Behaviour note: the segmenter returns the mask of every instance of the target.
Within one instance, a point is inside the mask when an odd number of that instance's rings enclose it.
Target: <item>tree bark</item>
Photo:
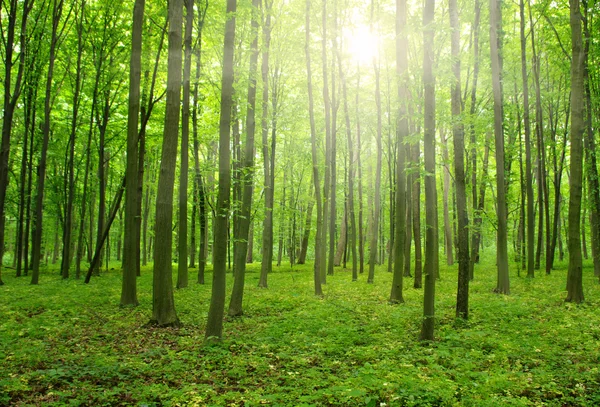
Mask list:
[[[535,231],[534,202],[532,175],[531,146],[531,137],[529,109],[529,94],[527,68],[526,41],[525,28],[524,0],[520,0],[520,31],[521,53],[521,69],[523,88],[523,104],[524,108],[523,117],[525,137],[525,158],[526,164],[525,168],[526,196],[526,222],[527,226],[526,233],[527,263],[527,275],[530,279],[534,277],[534,235]]]
[[[261,128],[262,134],[262,145],[264,176],[265,200],[265,217],[263,223],[262,245],[261,250],[262,254],[261,273],[259,283],[259,287],[267,288],[268,283],[268,274],[272,271],[273,251],[273,218],[274,196],[274,184],[272,183],[274,168],[271,164],[275,159],[275,152],[273,148],[269,153],[268,128],[269,73],[269,51],[271,35],[271,11],[273,2],[270,0],[265,0],[265,23],[263,29],[263,48],[261,70],[263,84]],[[275,137],[272,142],[275,146]],[[272,137],[276,136],[275,130]]]
[[[378,241],[379,225],[381,213],[381,184],[382,162],[382,112],[381,101],[380,78],[380,69],[379,62],[373,59],[373,67],[375,75],[375,100],[377,111],[376,146],[377,161],[376,162],[374,194],[373,220],[369,245],[370,254],[369,255],[369,272],[367,282],[372,284],[374,281],[375,267],[378,261]]]
[[[49,63],[47,72],[44,105],[44,122],[42,128],[43,136],[40,160],[38,166],[38,178],[35,205],[32,244],[32,277],[31,284],[38,284],[41,258],[44,190],[46,174],[47,156],[50,135],[51,95],[56,55],[56,49],[59,39],[59,26],[63,10],[64,0],[55,0],[52,4],[52,27],[48,60]]]
[[[182,114],[180,162],[179,204],[178,247],[178,267],[177,288],[184,288],[188,286],[188,193],[189,170],[189,147],[190,97],[191,83],[190,85],[192,54],[192,34],[194,18],[194,0],[185,0],[184,4],[186,11],[184,42],[183,94]]]
[[[569,261],[567,283],[567,293],[566,302],[580,303],[584,301],[582,281],[582,259],[580,235],[583,167],[583,136],[585,128],[584,113],[585,106],[584,75],[584,57],[581,22],[582,18],[579,0],[570,0],[570,15],[571,37],[572,44],[571,49],[572,56],[571,63],[571,116],[570,139],[571,152],[570,157],[570,183],[568,217],[568,241]]]
[[[502,41],[498,33],[502,28],[501,0],[490,0],[490,45],[494,106],[494,124],[496,167],[497,209],[498,228],[497,233],[497,285],[495,291],[504,294],[510,294],[508,267],[507,234],[507,216],[505,170],[504,143],[503,108],[501,61]]]
[[[453,249],[454,251],[453,234],[449,211],[450,187],[451,180],[450,174],[449,163],[448,140],[444,130],[440,130],[440,137],[442,144],[442,151],[444,163],[443,166],[443,207],[444,229],[444,252],[446,256],[446,261],[448,266],[452,266],[454,263]]]
[[[310,8],[311,0],[306,0],[306,7],[305,44],[305,50],[308,86],[309,111],[311,134],[311,146],[313,175],[313,179],[315,190],[315,198],[317,210],[317,227],[315,241],[314,283],[315,285],[315,295],[319,296],[323,295],[321,284],[321,265],[325,260],[323,257],[323,252],[319,249],[323,244],[324,227],[323,218],[323,203],[321,199],[319,172],[319,166],[317,152],[316,127],[315,123],[311,64],[310,49]]]
[[[404,143],[406,138],[409,134],[408,113],[407,105],[409,92],[407,79],[408,67],[408,41],[406,32],[407,20],[407,0],[396,0],[396,18],[395,22],[396,38],[395,48],[396,54],[396,77],[398,78],[397,91],[398,108],[396,121],[397,125],[396,134],[396,172],[395,177],[397,182],[395,194],[394,223],[395,223],[393,249],[394,257],[393,278],[389,302],[393,304],[404,302],[403,293],[403,284],[405,245],[406,234],[405,225],[407,215],[406,208],[405,148]]]
[[[71,124],[68,145],[68,157],[66,170],[68,181],[67,180],[66,198],[67,202],[65,208],[64,218],[63,241],[61,264],[61,274],[63,279],[67,279],[69,275],[71,256],[71,240],[73,229],[73,206],[75,195],[74,165],[76,133],[79,113],[80,101],[80,94],[82,82],[81,73],[81,69],[83,49],[83,25],[85,6],[85,0],[83,0],[80,5],[77,25],[78,47],[74,88],[73,93],[73,100]]]
[[[435,285],[437,264],[435,251],[437,247],[435,240],[437,235],[437,207],[435,155],[435,78],[433,73],[434,55],[434,16],[435,0],[425,0],[423,13],[424,43],[423,75],[424,93],[424,146],[426,217],[426,227],[425,262],[424,270],[425,280],[423,319],[420,336],[420,340],[434,340],[435,306]]]
[[[482,217],[476,212],[478,207],[477,176],[477,149],[476,130],[474,121],[476,117],[477,107],[477,91],[479,74],[480,58],[479,40],[481,16],[481,5],[479,0],[475,0],[474,6],[473,39],[473,56],[474,60],[473,69],[473,82],[471,87],[470,104],[470,116],[471,120],[470,131],[471,155],[470,159],[471,167],[471,183],[472,195],[473,223],[475,227],[477,217]],[[474,280],[474,264],[477,260],[479,242],[474,242],[478,233],[474,226],[471,238],[471,251],[469,269],[469,279]]]
[[[155,218],[155,234],[157,238],[154,247],[153,296],[153,312],[151,322],[161,326],[179,326],[179,320],[175,309],[172,284],[173,200],[180,114],[182,58],[182,42],[183,0],[171,0],[168,7],[169,30],[168,35],[168,63],[166,105],[162,149],[156,203]]]
[[[125,227],[122,289],[120,302],[121,306],[138,305],[136,280],[137,270],[136,263],[139,264],[139,239],[136,239],[136,215],[138,215],[137,207],[139,164],[139,135],[138,131],[140,104],[142,36],[144,18],[145,0],[136,0],[134,5],[133,14],[132,37],[132,49],[130,58],[129,99],[127,130],[126,192],[125,197]]]
[[[469,314],[469,236],[468,231],[469,225],[467,207],[466,185],[464,163],[464,125],[462,119],[461,88],[460,38],[460,26],[457,0],[449,0],[451,35],[451,51],[452,55],[454,80],[451,87],[452,100],[451,105],[453,120],[453,138],[457,219],[457,255],[459,264],[456,312],[457,317],[467,319]]]
[[[241,175],[242,199],[240,213],[238,220],[238,239],[235,243],[236,247],[234,262],[234,283],[228,311],[228,316],[241,316],[243,312],[242,302],[245,277],[246,260],[248,248],[248,238],[251,220],[252,198],[254,175],[254,143],[256,124],[255,118],[256,96],[256,83],[257,65],[259,52],[258,45],[258,31],[259,27],[258,16],[260,4],[258,0],[253,0],[252,31],[252,38],[249,74],[249,80],[247,102],[246,135],[243,158],[241,168]]]
[[[227,0],[227,18],[225,26],[223,66],[221,88],[221,109],[219,135],[219,185],[217,209],[214,225],[214,256],[212,293],[205,336],[207,341],[220,341],[222,336],[226,283],[226,271],[228,216],[230,205],[231,169],[230,133],[232,100],[233,94],[234,66],[235,20],[237,0]]]

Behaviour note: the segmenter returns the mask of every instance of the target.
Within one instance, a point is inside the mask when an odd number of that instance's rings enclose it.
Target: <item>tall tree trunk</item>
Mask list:
[[[198,209],[199,225],[199,234],[200,244],[198,256],[198,265],[197,282],[204,285],[204,276],[207,254],[207,216],[205,192],[200,166],[199,153],[198,124],[198,118],[200,106],[199,101],[199,87],[201,67],[202,36],[205,18],[208,8],[208,0],[205,0],[203,6],[199,9],[197,25],[197,44],[194,52],[196,57],[195,76],[193,96],[193,109],[192,113],[193,135],[193,150],[195,177],[194,178],[194,185],[196,190],[194,194],[194,201]],[[196,243],[192,242],[193,248]],[[194,234],[192,234],[192,239],[194,238]]]
[[[547,256],[546,269],[546,274],[550,274],[551,270],[554,265],[555,251],[558,240],[562,248],[562,241],[560,240],[560,208],[562,196],[561,197],[560,188],[566,153],[566,145],[568,129],[569,114],[570,110],[566,108],[564,132],[562,143],[562,149],[560,162],[557,166],[556,153],[556,143],[552,143],[554,152],[554,186],[555,194],[553,218],[553,228],[550,249]],[[562,249],[558,251],[562,253]]]
[[[322,0],[322,45],[321,49],[323,82],[323,98],[325,122],[325,157],[323,193],[322,197],[323,201],[323,230],[322,245],[318,248],[322,253],[321,255],[323,260],[320,266],[321,283],[326,284],[327,266],[327,251],[329,216],[329,197],[331,185],[331,145],[332,141],[331,108],[331,103],[329,91],[327,50],[328,48],[327,42],[328,38],[327,31],[327,22],[328,18],[327,5],[327,0]],[[329,239],[334,238],[329,235]]]
[[[38,284],[39,278],[39,271],[41,259],[41,252],[43,225],[43,207],[47,160],[47,153],[50,135],[51,95],[56,55],[56,49],[59,39],[59,26],[63,10],[64,0],[54,0],[52,4],[52,26],[46,83],[44,105],[44,110],[43,137],[41,151],[41,155],[38,166],[38,178],[35,205],[32,244],[32,277],[31,284]]]
[[[414,167],[412,178],[412,211],[413,235],[415,247],[415,267],[413,288],[422,288],[422,282],[423,266],[422,255],[421,232],[421,177],[420,173],[421,169],[421,164],[420,141],[417,141],[412,148],[412,159]]]
[[[132,31],[132,49],[130,59],[129,98],[127,130],[126,192],[125,197],[125,227],[122,289],[120,302],[121,306],[138,305],[136,280],[137,270],[140,259],[138,250],[139,246],[136,230],[137,203],[139,166],[138,131],[140,104],[142,36],[145,4],[145,0],[136,0],[134,5]]]
[[[356,139],[357,137],[356,161],[358,180],[358,226],[358,244],[359,266],[359,273],[364,274],[364,243],[365,241],[363,225],[363,199],[362,176],[361,149],[362,148],[361,137],[360,107],[359,102],[361,93],[360,90],[360,67],[358,67],[356,91],[355,103],[356,107]]]
[[[242,302],[245,277],[246,259],[248,247],[248,238],[251,220],[252,198],[254,174],[254,141],[256,125],[255,118],[256,96],[256,83],[257,65],[259,52],[258,45],[258,30],[259,26],[258,17],[260,4],[258,0],[253,0],[252,33],[251,55],[250,60],[246,126],[246,135],[241,171],[242,202],[238,222],[239,239],[235,242],[236,247],[234,262],[234,283],[228,311],[228,316],[239,316],[243,314]]]
[[[274,196],[274,186],[271,181],[274,168],[270,165],[274,160],[275,151],[273,149],[269,154],[268,129],[269,67],[269,52],[271,33],[271,18],[272,0],[265,0],[265,23],[263,29],[263,48],[261,70],[263,84],[261,128],[262,134],[262,147],[264,171],[265,205],[265,217],[263,223],[262,246],[262,256],[261,273],[259,283],[259,287],[267,288],[268,274],[272,271],[273,249],[273,218]],[[271,141],[275,146],[275,138]],[[275,131],[272,136],[275,137]]]
[[[425,264],[424,268],[425,280],[423,321],[420,336],[421,340],[434,340],[435,294],[435,284],[437,264],[435,251],[437,247],[435,240],[437,235],[437,207],[435,155],[435,78],[433,73],[434,55],[434,38],[435,34],[433,25],[435,0],[425,0],[423,13],[424,41],[423,77],[424,91],[424,147],[426,218]]]
[[[452,55],[454,80],[451,89],[452,98],[451,105],[453,120],[453,138],[457,219],[457,255],[459,264],[456,315],[467,320],[469,312],[468,302],[469,298],[469,248],[467,200],[464,164],[464,125],[462,121],[461,88],[460,38],[460,24],[457,0],[449,0],[451,35],[451,51]]]
[[[377,264],[379,223],[381,215],[381,184],[382,162],[382,114],[380,80],[380,66],[378,61],[373,59],[373,67],[375,75],[375,100],[377,112],[376,145],[376,149],[377,157],[375,174],[374,199],[373,220],[369,246],[370,253],[369,258],[369,266],[368,283],[374,283],[375,265]]]
[[[159,326],[174,326],[179,325],[179,320],[175,309],[172,284],[173,200],[179,126],[181,94],[182,50],[182,42],[183,0],[171,0],[168,7],[169,28],[168,35],[168,63],[166,105],[162,149],[155,212],[156,219],[155,228],[155,235],[159,237],[156,241],[154,247],[153,296],[153,312],[151,321]]]
[[[323,252],[319,249],[323,244],[324,227],[323,218],[323,202],[321,197],[319,171],[319,165],[317,153],[316,127],[315,123],[312,77],[310,49],[310,8],[311,0],[306,0],[306,14],[305,37],[305,50],[308,86],[309,111],[311,134],[311,147],[313,174],[313,179],[315,191],[315,199],[317,210],[317,227],[315,241],[314,283],[315,285],[315,295],[319,296],[323,295],[321,284],[321,265],[325,260],[323,257]]]
[[[394,223],[395,223],[393,249],[394,257],[393,278],[389,303],[403,303],[403,281],[406,232],[405,228],[406,216],[406,198],[405,149],[404,142],[409,134],[409,129],[407,113],[408,93],[408,41],[406,32],[407,18],[407,0],[396,0],[396,18],[395,22],[396,38],[395,48],[396,54],[396,75],[398,79],[397,88],[398,108],[396,121],[397,125],[396,134],[396,172],[395,177],[397,182],[395,194]]]
[[[327,275],[334,275],[335,251],[335,241],[337,221],[336,194],[337,172],[336,168],[337,132],[337,112],[339,104],[337,100],[337,94],[335,68],[336,64],[337,37],[338,33],[337,26],[337,0],[334,0],[333,21],[334,23],[333,28],[332,39],[334,52],[332,56],[331,77],[332,86],[331,121],[331,144],[330,156],[328,157],[329,165],[329,171],[331,175],[330,195],[329,202],[330,207],[329,214],[329,257],[327,267]]]
[[[534,202],[532,175],[531,146],[531,132],[529,110],[529,94],[527,68],[526,41],[525,28],[524,0],[520,0],[520,31],[521,53],[521,69],[523,88],[523,103],[524,109],[523,116],[525,136],[525,158],[526,164],[525,168],[526,196],[526,218],[527,228],[526,237],[527,259],[527,277],[534,278],[534,235],[535,231]]]
[[[593,40],[589,29],[588,2],[584,0],[583,5],[584,14],[583,19],[583,26],[584,40],[583,44],[584,62],[585,112],[586,112],[584,145],[588,185],[588,193],[590,216],[590,236],[595,277],[600,277],[600,184],[597,163],[597,147],[594,133],[593,120],[592,86],[589,70],[589,62],[590,44]]]
[[[347,240],[349,244],[352,257],[352,281],[358,280],[358,259],[356,249],[356,219],[354,203],[354,162],[355,158],[354,145],[354,141],[352,138],[352,128],[350,124],[350,110],[348,107],[348,88],[346,78],[342,65],[342,60],[338,53],[338,65],[340,77],[342,84],[342,94],[344,106],[344,115],[346,127],[346,139],[348,151],[348,195],[347,216],[350,217],[350,233],[347,233]]]
[[[3,108],[2,131],[0,145],[0,285],[4,284],[2,280],[2,264],[5,242],[5,214],[6,194],[9,181],[8,177],[9,171],[10,141],[15,108],[21,92],[25,65],[25,58],[28,38],[26,34],[28,15],[33,5],[33,0],[26,0],[22,2],[21,30],[21,37],[19,46],[20,52],[17,76],[13,80],[13,55],[14,51],[17,20],[17,11],[20,1],[10,0],[7,16],[2,17],[9,19],[5,31],[2,36],[5,49],[4,55],[3,102]]]
[[[96,251],[100,251],[100,260],[96,265],[94,272],[98,276],[102,261],[102,253],[103,243],[101,238],[105,223],[106,215],[106,198],[107,178],[108,172],[107,168],[108,160],[105,149],[106,134],[110,112],[110,103],[108,90],[104,90],[104,96],[103,105],[100,116],[99,112],[100,108],[96,110],[97,114],[96,121],[99,132],[98,147],[98,166],[97,170],[98,184],[98,215],[96,233]]]
[[[406,232],[404,252],[404,268],[403,277],[413,277],[411,271],[411,257],[413,233],[413,227],[412,220],[413,212],[412,208],[413,204],[412,191],[412,181],[413,177],[412,172],[412,147],[410,143],[406,143],[404,146],[405,150],[405,172],[406,183],[405,187],[406,211],[406,215],[405,226]],[[410,167],[410,171],[406,171]]]
[[[571,37],[572,44],[571,49],[572,53],[571,66],[571,113],[570,142],[571,147],[570,162],[570,185],[568,215],[568,240],[569,262],[567,282],[567,296],[565,301],[579,303],[584,301],[582,282],[582,260],[580,236],[583,166],[583,136],[585,128],[584,116],[585,112],[584,67],[584,55],[581,22],[582,18],[579,0],[570,0],[570,15]]]
[[[226,284],[226,264],[227,246],[228,216],[230,205],[231,167],[230,134],[234,71],[234,65],[233,61],[235,37],[235,16],[237,0],[227,0],[227,19],[225,27],[223,65],[221,88],[221,105],[219,149],[219,187],[216,218],[214,224],[214,256],[212,293],[205,336],[207,341],[221,340],[222,334]]]
[[[507,234],[507,216],[505,170],[503,111],[503,101],[501,77],[501,63],[502,41],[498,33],[502,28],[501,0],[490,0],[490,44],[494,105],[494,124],[496,167],[497,207],[498,228],[497,233],[497,285],[495,291],[504,294],[510,294],[508,267]]]
[[[83,25],[85,6],[85,0],[82,0],[78,11],[77,34],[78,38],[77,47],[78,48],[73,98],[71,125],[68,144],[68,160],[66,169],[68,180],[66,203],[64,218],[63,241],[63,246],[61,262],[61,274],[63,279],[67,279],[69,275],[71,256],[71,240],[73,229],[73,206],[75,195],[74,164],[76,135],[79,109],[80,105],[81,75],[81,69],[83,49]]]
[[[192,54],[192,34],[194,18],[194,0],[185,0],[186,16],[184,42],[184,57],[183,88],[181,152],[179,194],[178,261],[178,269],[177,288],[183,288],[188,287],[188,204],[189,156],[189,143],[190,101],[190,86]]]
[[[478,84],[480,60],[479,39],[479,35],[481,12],[481,5],[479,0],[475,0],[474,7],[474,20],[472,29],[473,33],[473,56],[474,60],[473,71],[473,82],[471,87],[470,104],[470,110],[469,114],[471,119],[470,131],[471,154],[470,152],[471,172],[472,206],[473,210],[473,224],[475,225],[477,217],[481,218],[480,214],[476,212],[478,205],[477,180],[477,153],[476,130],[474,120],[476,116],[477,108],[477,88]],[[469,269],[469,279],[474,280],[474,265],[477,260],[479,242],[475,242],[476,236],[478,232],[474,227],[471,237],[471,251]]]

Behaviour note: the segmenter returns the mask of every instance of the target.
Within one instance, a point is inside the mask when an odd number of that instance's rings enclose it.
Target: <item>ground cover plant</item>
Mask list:
[[[455,320],[456,271],[443,265],[436,293],[436,340],[432,343],[418,341],[422,309],[422,290],[404,288],[405,304],[388,305],[391,276],[383,267],[377,270],[374,284],[366,284],[366,275],[361,275],[358,282],[351,282],[351,272],[339,270],[327,279],[323,299],[313,295],[312,266],[281,266],[269,276],[269,289],[257,289],[260,265],[249,266],[244,317],[225,319],[223,342],[205,346],[204,329],[211,285],[194,285],[174,293],[182,328],[161,329],[146,325],[151,315],[151,270],[143,269],[139,280],[139,308],[119,308],[121,273],[116,270],[104,272],[87,286],[76,280],[61,280],[56,269],[47,270],[40,286],[30,287],[28,279],[5,276],[10,283],[3,287],[0,305],[0,405],[21,405],[258,406],[591,406],[600,405],[600,318],[597,311],[600,293],[590,265],[584,270],[585,304],[565,303],[566,264],[559,264],[551,275],[530,279],[512,274],[511,296],[494,294],[495,270],[492,262],[481,265],[471,286],[470,320]]]

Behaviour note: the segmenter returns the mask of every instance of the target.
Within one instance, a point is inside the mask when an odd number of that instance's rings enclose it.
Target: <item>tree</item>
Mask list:
[[[241,170],[242,201],[238,221],[239,235],[234,252],[234,283],[228,312],[229,316],[241,316],[243,312],[242,305],[248,244],[248,239],[251,221],[252,198],[254,177],[255,133],[256,125],[255,115],[256,99],[256,85],[257,65],[259,52],[258,45],[258,26],[259,0],[253,0],[252,31],[252,36],[247,103],[248,105],[246,121],[246,136],[242,161]]]
[[[156,239],[154,249],[153,302],[153,312],[151,322],[161,326],[178,326],[179,322],[174,304],[172,274],[172,241],[173,199],[178,136],[179,132],[180,104],[181,100],[182,46],[183,0],[171,0],[168,6],[169,29],[168,36],[168,63],[166,105],[160,168],[156,201],[156,212],[155,234],[161,238]]]
[[[235,16],[237,0],[227,0],[223,61],[221,88],[221,105],[219,135],[219,181],[217,211],[214,223],[214,253],[212,293],[205,335],[206,341],[220,341],[222,336],[223,319],[225,298],[227,248],[228,216],[230,205],[231,167],[231,153],[230,149],[231,119],[233,92],[234,67],[233,63],[236,23]]]
[[[51,23],[52,25],[49,54],[49,60],[46,79],[44,106],[44,120],[42,128],[43,135],[41,151],[41,155],[38,168],[38,177],[36,193],[35,207],[32,242],[32,267],[33,271],[32,275],[31,284],[38,285],[41,259],[42,229],[43,221],[43,210],[48,148],[50,136],[50,125],[51,119],[52,99],[51,95],[54,75],[54,70],[56,58],[56,52],[58,44],[64,31],[59,29],[64,4],[64,0],[53,0],[52,5]]]
[[[497,267],[498,275],[496,292],[504,294],[510,294],[508,267],[507,234],[507,208],[506,199],[504,143],[503,102],[501,79],[501,39],[498,33],[501,29],[502,19],[501,8],[502,0],[490,0],[490,45],[494,107],[494,125],[496,164],[496,174],[498,227],[497,232]]]
[[[273,218],[274,196],[274,176],[275,150],[273,147],[269,153],[268,126],[269,75],[269,52],[271,37],[271,20],[272,0],[265,0],[265,20],[263,28],[263,49],[261,65],[261,70],[263,86],[262,93],[262,115],[261,120],[262,148],[264,175],[265,201],[265,217],[263,223],[262,248],[262,256],[261,273],[259,283],[259,287],[267,288],[267,276],[272,271],[273,251]],[[273,132],[272,147],[276,146],[275,132]]]
[[[436,177],[435,160],[435,78],[433,74],[434,52],[434,29],[433,24],[434,20],[435,0],[426,0],[423,8],[424,46],[423,71],[424,99],[424,158],[425,180],[426,220],[425,262],[424,269],[425,278],[424,297],[424,314],[420,336],[420,340],[434,340],[434,335],[436,258],[437,219],[437,198],[435,181]]]
[[[584,113],[584,104],[585,100],[584,89],[584,58],[581,19],[580,0],[570,0],[571,52],[571,115],[570,138],[571,151],[570,166],[570,187],[568,213],[568,241],[569,261],[567,281],[567,296],[565,301],[569,302],[580,303],[584,301],[582,282],[582,256],[580,234],[583,164],[583,136],[585,128]]]
[[[138,130],[140,103],[142,36],[145,4],[145,0],[136,0],[133,11],[132,40],[132,49],[130,58],[129,103],[127,130],[126,192],[125,197],[125,227],[123,269],[123,279],[120,305],[137,305],[136,266],[140,261],[138,249],[140,244],[136,231],[137,199],[139,154],[138,145]]]
[[[460,44],[460,28],[458,4],[456,0],[449,0],[450,14],[452,63],[454,80],[451,86],[451,106],[453,121],[453,136],[456,197],[458,228],[457,235],[458,239],[457,246],[458,263],[459,261],[456,316],[467,319],[469,311],[469,238],[468,229],[469,225],[467,207],[466,186],[464,164],[464,125],[462,119],[461,79]]]
[[[382,161],[382,113],[380,83],[380,63],[374,57],[373,62],[373,67],[375,75],[375,100],[377,112],[376,145],[377,158],[375,174],[374,197],[373,222],[369,242],[370,255],[369,256],[369,266],[368,283],[374,283],[375,266],[378,259],[378,244],[379,224],[381,213],[381,183]],[[371,12],[373,15],[374,0],[371,3]]]
[[[3,99],[3,108],[2,131],[0,146],[0,285],[4,284],[2,280],[2,262],[5,244],[5,229],[6,225],[5,212],[6,196],[8,185],[9,164],[11,137],[15,108],[21,92],[24,73],[27,41],[26,33],[28,16],[33,4],[33,0],[25,0],[22,4],[20,53],[17,74],[13,82],[13,56],[15,49],[15,40],[18,8],[19,2],[15,0],[11,0],[8,9],[8,24],[6,34],[1,33],[5,48],[4,58]]]
[[[396,178],[397,182],[395,196],[395,217],[394,262],[393,279],[390,297],[390,303],[399,303],[404,302],[403,295],[403,277],[406,234],[405,230],[406,212],[406,198],[405,193],[406,189],[405,162],[405,153],[404,142],[409,133],[409,129],[407,113],[408,91],[407,75],[408,65],[407,51],[408,43],[406,31],[407,11],[407,0],[396,0],[396,60],[397,94],[398,104],[396,138],[397,145],[396,154]]]
[[[524,0],[520,0],[520,21],[521,43],[521,68],[523,88],[523,116],[525,139],[525,149],[526,165],[525,169],[526,189],[526,199],[527,203],[526,216],[527,227],[526,232],[527,262],[527,277],[534,277],[534,233],[535,227],[532,176],[531,149],[529,107],[529,96],[527,66],[525,25]]]
[[[314,108],[312,78],[310,50],[310,8],[311,0],[306,0],[306,7],[305,44],[305,51],[308,86],[309,112],[310,124],[313,179],[315,190],[315,198],[317,210],[317,226],[315,238],[314,285],[315,283],[315,295],[322,296],[321,277],[321,263],[325,261],[323,255],[323,251],[319,249],[324,243],[323,201],[321,200],[321,196],[319,174],[319,167],[317,153],[316,128],[314,114]]]
[[[190,106],[190,87],[192,48],[192,34],[194,18],[194,0],[185,0],[186,16],[184,46],[183,95],[182,116],[182,132],[181,151],[180,174],[179,197],[179,222],[178,245],[178,269],[177,288],[185,288],[188,284],[188,265],[187,261],[188,255],[188,204],[189,154],[189,136]]]

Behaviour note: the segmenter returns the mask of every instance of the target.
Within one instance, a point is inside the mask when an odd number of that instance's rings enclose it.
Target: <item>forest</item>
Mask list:
[[[4,0],[0,3],[2,128],[0,160],[0,405],[81,405],[528,406],[594,406],[600,404],[600,316],[600,191],[596,138],[600,123],[600,5],[594,0],[172,0],[161,2],[102,0]]]

